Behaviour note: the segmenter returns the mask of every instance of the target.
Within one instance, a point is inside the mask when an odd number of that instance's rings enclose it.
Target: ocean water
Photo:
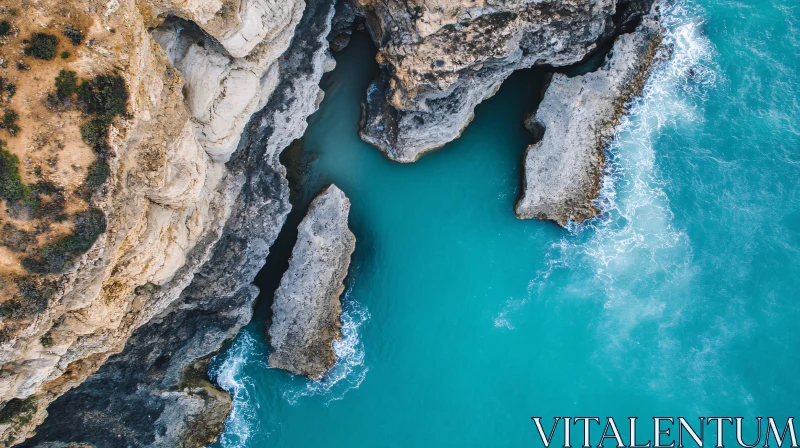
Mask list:
[[[218,447],[541,446],[532,416],[604,416],[625,417],[735,415],[784,417],[795,414],[800,385],[800,336],[800,118],[800,4],[795,0],[675,0],[666,3],[663,19],[673,58],[658,66],[608,153],[608,167],[599,204],[604,212],[591,222],[562,229],[549,222],[516,220],[512,208],[520,192],[522,151],[532,141],[521,122],[538,100],[543,74],[532,69],[513,74],[494,97],[477,107],[475,118],[460,139],[408,166],[391,162],[357,137],[359,103],[375,71],[373,46],[363,35],[337,56],[337,68],[322,81],[326,96],[301,143],[287,153],[295,167],[295,211],[257,283],[264,289],[254,320],[213,362],[209,374],[234,396],[234,406]],[[344,294],[343,340],[335,344],[339,362],[320,384],[267,367],[265,333],[269,301],[291,249],[293,229],[311,198],[329,182],[338,185],[352,200],[350,225],[358,240]]]

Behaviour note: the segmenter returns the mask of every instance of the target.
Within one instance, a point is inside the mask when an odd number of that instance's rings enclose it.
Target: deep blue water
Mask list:
[[[800,339],[797,335],[800,307],[800,7],[796,0],[671,1],[665,9],[666,41],[674,48],[671,60],[658,67],[608,153],[609,165],[600,202],[603,214],[590,222],[564,230],[548,222],[516,220],[512,209],[520,191],[522,152],[532,139],[522,126],[523,116],[535,108],[542,75],[530,69],[513,75],[495,96],[477,107],[476,117],[460,139],[408,166],[391,162],[357,138],[359,104],[374,73],[374,49],[363,35],[337,56],[338,67],[322,80],[326,98],[310,120],[299,159],[307,163],[289,226],[296,225],[304,206],[325,184],[336,183],[352,200],[350,225],[358,240],[344,297],[344,340],[336,345],[340,360],[323,383],[314,383],[265,366],[268,349],[264,341],[269,288],[280,275],[280,259],[259,280],[266,289],[255,319],[213,363],[211,374],[236,400],[220,445],[227,447],[400,446],[541,446],[530,416],[687,416],[729,415],[782,417],[796,414],[800,382]]]

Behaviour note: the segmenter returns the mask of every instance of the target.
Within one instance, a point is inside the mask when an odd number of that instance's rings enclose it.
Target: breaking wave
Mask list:
[[[282,393],[283,398],[290,404],[295,405],[302,397],[323,396],[328,404],[333,401],[343,399],[346,393],[350,390],[358,388],[365,378],[369,369],[365,365],[364,359],[365,355],[364,346],[359,334],[359,329],[370,317],[368,310],[350,299],[349,289],[343,298],[343,310],[341,315],[342,327],[342,339],[333,343],[334,350],[336,355],[336,362],[320,381],[311,381],[301,378],[295,378],[292,385]]]
[[[701,107],[708,91],[718,83],[718,70],[713,61],[714,49],[703,33],[702,9],[688,1],[662,2],[661,19],[664,30],[664,48],[641,96],[632,103],[628,115],[617,129],[615,137],[606,152],[607,162],[600,194],[595,203],[601,211],[597,217],[581,224],[570,223],[564,236],[547,250],[546,264],[529,283],[525,297],[509,299],[493,321],[496,328],[514,329],[513,316],[532,300],[544,297],[586,297],[602,304],[604,318],[598,318],[598,329],[611,349],[602,355],[606,359],[631,355],[647,360],[648,365],[660,365],[653,357],[679,358],[672,329],[692,299],[689,284],[693,273],[691,244],[685,232],[674,226],[669,199],[664,192],[670,181],[657,168],[655,143],[664,130],[671,130],[703,119]],[[655,327],[656,354],[647,352],[630,333],[640,329],[645,322]],[[556,273],[568,276],[567,291],[553,291],[559,287],[551,277]]]
[[[264,371],[271,370],[266,361],[270,352],[266,342],[252,334],[252,328],[241,331],[230,348],[213,359],[209,371],[210,378],[231,395],[233,401],[231,411],[225,423],[225,429],[218,444],[226,448],[236,448],[246,446],[253,435],[261,433],[259,413],[261,400],[253,394],[260,390],[255,378],[262,376]],[[348,291],[343,298],[342,325],[342,339],[333,343],[337,360],[335,364],[325,375],[321,381],[315,382],[302,377],[287,374],[280,394],[287,403],[294,406],[302,397],[323,396],[326,405],[333,401],[342,399],[348,391],[359,387],[365,378],[368,370],[364,363],[364,345],[359,336],[360,326],[371,317],[365,308],[350,300]]]
[[[267,349],[265,342],[252,336],[249,331],[245,330],[240,332],[230,348],[213,359],[209,371],[210,378],[231,395],[233,402],[230,413],[225,423],[225,430],[220,439],[220,445],[226,448],[231,448],[245,446],[251,435],[258,431],[259,423],[257,412],[260,406],[259,401],[251,397],[250,391],[257,390],[252,378],[245,374],[245,368],[251,364],[255,364],[264,369],[269,368],[264,360]]]

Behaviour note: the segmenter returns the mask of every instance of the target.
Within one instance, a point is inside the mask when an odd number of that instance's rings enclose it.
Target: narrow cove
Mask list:
[[[536,446],[538,435],[530,416],[601,415],[625,421],[628,416],[692,415],[724,409],[726,415],[788,415],[790,403],[781,401],[785,391],[758,382],[750,367],[737,364],[736,357],[715,357],[718,350],[747,350],[752,338],[739,330],[751,325],[768,332],[792,324],[799,311],[780,299],[771,303],[782,312],[780,319],[756,313],[750,318],[738,311],[736,292],[718,287],[719,277],[739,286],[753,280],[734,265],[721,264],[715,251],[696,249],[726,236],[747,247],[753,235],[733,226],[708,233],[696,222],[698,200],[691,192],[704,190],[706,199],[727,188],[729,176],[700,176],[692,160],[708,151],[725,158],[736,146],[715,141],[703,118],[703,99],[716,83],[709,44],[697,25],[697,12],[679,3],[666,11],[667,43],[675,46],[672,61],[657,71],[608,154],[608,171],[600,201],[604,214],[587,224],[563,229],[546,222],[517,220],[512,210],[519,194],[522,153],[533,138],[521,124],[540,97],[544,73],[531,70],[517,72],[506,81],[496,95],[477,107],[474,121],[457,140],[409,165],[393,163],[358,138],[359,104],[375,71],[374,48],[366,35],[356,35],[348,48],[336,55],[337,68],[321,81],[326,96],[302,140],[283,154],[293,189],[293,210],[256,284],[263,290],[254,319],[212,364],[210,375],[234,396],[234,405],[219,447],[403,446]],[[312,198],[330,182],[340,187],[352,201],[350,226],[357,240],[343,299],[343,339],[336,347],[340,360],[323,382],[315,383],[266,366],[270,298],[286,266],[297,226]],[[704,200],[704,212],[734,223],[745,210],[723,201]],[[795,259],[760,276],[783,288],[790,288]],[[785,385],[797,384],[789,369],[775,375]],[[708,100],[725,106],[730,102],[722,89]],[[774,171],[787,183],[794,173],[785,167]],[[779,351],[785,348],[756,337],[751,341]],[[753,159],[772,160],[764,148]],[[708,32],[721,40],[719,27]],[[780,342],[797,348],[797,341]]]

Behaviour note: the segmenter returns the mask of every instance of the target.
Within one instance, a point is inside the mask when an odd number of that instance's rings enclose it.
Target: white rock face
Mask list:
[[[152,36],[166,52],[170,60],[186,79],[186,106],[191,115],[197,140],[214,161],[226,162],[238,145],[243,130],[253,113],[264,107],[269,96],[275,88],[278,80],[277,58],[289,45],[294,26],[282,28],[282,34],[271,36],[271,42],[263,41],[244,57],[235,57],[233,52],[229,54],[224,42],[217,42],[193,24],[177,20],[172,20],[153,31]],[[302,8],[291,9],[293,15],[285,19],[296,25],[302,13]],[[260,21],[246,20],[252,26]]]
[[[592,202],[598,196],[604,160],[603,151],[625,112],[626,104],[635,96],[640,94],[652,67],[653,59],[661,38],[661,27],[653,17],[646,17],[633,33],[621,35],[615,43],[604,66],[595,72],[572,78],[562,74],[555,74],[534,118],[525,124],[534,132],[543,135],[541,140],[527,149],[525,157],[525,181],[524,194],[517,204],[516,213],[519,218],[535,218],[552,220],[563,226],[570,220],[579,222],[595,215],[598,211]]]
[[[266,43],[271,49],[267,51],[266,59],[276,59],[285,49],[284,41],[291,36],[306,4],[301,0],[214,0],[210,1],[198,0],[150,0],[147,5],[152,9],[151,14],[158,17],[175,16],[194,22],[223,46],[226,52],[235,58],[243,58],[251,55],[258,46]]]
[[[350,202],[340,189],[332,184],[313,200],[306,216],[298,227],[299,234],[289,262],[289,268],[282,278],[280,286],[276,292],[272,309],[274,313],[269,332],[272,349],[268,365],[317,380],[334,364],[336,360],[332,342],[341,338],[341,307],[340,296],[344,288],[343,281],[347,274],[351,255],[355,247],[355,238],[347,224],[350,207]]]
[[[205,380],[208,358],[252,319],[253,303],[259,291],[252,283],[290,211],[289,188],[279,156],[289,143],[301,137],[307,125],[306,118],[316,110],[323,95],[318,85],[324,72],[333,68],[327,40],[334,8],[328,0],[310,0],[289,49],[278,59],[280,80],[263,111],[247,125],[240,146],[227,164],[209,164],[206,177],[220,180],[214,190],[205,189],[200,198],[212,191],[207,212],[189,201],[186,214],[153,204],[145,219],[135,220],[137,239],[143,220],[157,237],[134,241],[122,251],[100,240],[96,245],[107,253],[138,253],[141,258],[125,265],[126,272],[107,276],[107,282],[83,282],[64,298],[81,296],[81,305],[75,307],[75,318],[50,332],[55,343],[49,350],[59,352],[78,336],[86,345],[75,344],[61,360],[74,360],[68,379],[54,378],[70,390],[45,388],[46,401],[37,393],[37,406],[43,409],[57,394],[64,394],[48,406],[49,417],[36,429],[37,435],[29,444],[48,446],[52,442],[91,442],[94,446],[139,445],[169,448],[180,446],[208,446],[221,431],[230,408],[230,397]],[[168,123],[177,117],[186,125],[188,115],[181,75],[157,76],[150,70],[135,71],[150,75],[156,88],[170,79],[181,81],[161,107],[169,112],[159,115],[151,110],[151,123]],[[183,266],[164,264],[161,242],[185,233],[194,239],[194,248],[182,255]],[[149,166],[160,168],[167,163],[155,146],[147,148],[159,158],[130,166],[120,177],[150,178]],[[160,284],[139,284],[142,267],[152,266],[156,273],[175,273]],[[178,131],[166,137],[156,132],[140,132],[139,137],[162,142],[177,139]],[[119,219],[109,226],[110,234],[128,232]],[[24,430],[29,430],[45,417],[38,413]],[[146,95],[157,96],[155,87],[138,89]],[[84,257],[99,264],[96,251]],[[161,47],[146,38],[158,55]],[[47,331],[48,321],[35,331]],[[114,204],[128,204],[116,196]],[[202,232],[180,230],[182,226]],[[106,310],[97,306],[107,301]],[[163,188],[155,181],[149,186]]]

